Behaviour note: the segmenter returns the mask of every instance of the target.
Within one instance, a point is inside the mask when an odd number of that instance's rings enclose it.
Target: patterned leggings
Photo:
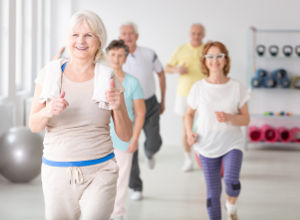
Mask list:
[[[227,154],[217,158],[209,158],[199,155],[201,164],[203,168],[206,183],[207,193],[207,207],[209,218],[211,220],[221,220],[221,201],[220,201],[222,189],[221,176],[221,167],[223,161],[224,171],[224,179],[226,191],[226,195],[233,197],[238,197],[241,188],[239,178],[241,166],[242,162],[243,154],[240,150],[230,150]]]

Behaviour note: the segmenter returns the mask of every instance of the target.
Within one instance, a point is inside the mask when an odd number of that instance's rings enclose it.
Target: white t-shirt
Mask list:
[[[163,69],[162,65],[154,51],[150,49],[142,47],[137,47],[133,54],[129,54],[127,58],[126,62],[123,66],[123,71],[129,73],[137,78],[143,90],[145,100],[149,98],[155,94],[155,80],[153,72],[161,72]]]
[[[233,125],[229,122],[223,123],[217,121],[216,116],[214,112],[221,111],[232,114],[237,114],[242,106],[249,100],[250,96],[248,90],[238,81],[230,78],[228,82],[224,84],[212,84],[203,79],[194,84],[188,96],[188,104],[191,108],[196,110],[197,118],[195,124],[195,131],[199,136],[198,142],[195,145],[196,150],[202,155],[206,157],[213,158],[219,157],[234,149],[239,149],[243,150],[245,140],[244,139],[240,127]]]

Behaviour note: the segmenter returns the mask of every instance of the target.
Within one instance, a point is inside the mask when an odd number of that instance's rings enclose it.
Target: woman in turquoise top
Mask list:
[[[125,142],[119,139],[114,129],[113,123],[111,123],[111,135],[115,152],[116,159],[119,166],[119,176],[117,186],[117,194],[114,209],[112,216],[112,220],[122,220],[125,213],[125,204],[128,190],[129,176],[131,168],[133,154],[138,148],[138,140],[144,121],[146,111],[143,92],[138,80],[133,76],[127,73],[123,72],[122,67],[126,60],[127,56],[129,53],[129,49],[122,40],[113,40],[106,49],[108,61],[118,79],[122,82],[122,86],[125,88],[124,97],[129,117],[133,124],[133,134],[132,138],[129,142]]]

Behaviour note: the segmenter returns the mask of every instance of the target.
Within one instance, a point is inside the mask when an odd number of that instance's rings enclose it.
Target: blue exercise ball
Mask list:
[[[22,127],[16,127],[10,129],[0,137],[0,173],[5,177],[12,182],[28,182],[40,174],[41,164],[41,160],[43,149],[43,140],[41,136],[37,134],[31,132],[28,128]]]

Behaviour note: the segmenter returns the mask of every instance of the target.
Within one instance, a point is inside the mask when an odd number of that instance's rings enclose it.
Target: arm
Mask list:
[[[187,136],[187,141],[190,146],[197,142],[198,135],[192,131],[193,123],[196,110],[195,110],[190,107],[188,107],[187,111],[184,118],[184,125],[186,130]]]
[[[134,110],[135,118],[133,131],[133,135],[127,151],[131,153],[135,152],[138,148],[138,141],[140,133],[143,127],[145,118],[146,110],[145,103],[143,99],[137,99],[133,101],[134,105]]]
[[[163,70],[160,72],[158,72],[159,81],[161,94],[161,105],[160,114],[162,114],[164,112],[165,108],[165,98],[166,82],[165,75]]]
[[[130,119],[129,118],[125,103],[123,94],[119,92],[118,88],[113,90],[118,90],[119,95],[119,100],[116,99],[118,99],[117,97],[110,99],[108,99],[113,110],[112,111],[112,116],[114,124],[115,131],[118,137],[122,140],[126,142],[128,142],[132,136],[132,124]],[[112,104],[110,100],[115,100],[112,102],[117,102],[119,103],[117,107]]]
[[[35,91],[34,93],[34,97],[31,105],[31,109],[29,119],[29,127],[32,132],[39,132],[45,129],[46,126],[50,118],[47,113],[46,110],[46,104],[44,103],[39,103],[39,101],[38,100],[42,90],[42,88],[40,85],[36,85]]]
[[[222,112],[215,112],[217,119],[220,122],[231,122],[233,125],[238,126],[248,126],[248,125],[250,121],[250,116],[249,116],[247,103],[246,103],[239,109],[239,113],[237,114],[230,114]]]
[[[165,67],[165,72],[170,73],[174,73],[185,74],[189,71],[187,69],[184,65],[176,66],[172,66],[168,64]]]
[[[49,104],[44,103],[40,103],[39,100],[40,95],[42,91],[42,87],[38,84],[37,83],[35,90],[33,101],[31,107],[30,115],[29,120],[29,127],[32,132],[39,132],[45,129],[46,126],[50,118],[51,118],[55,115],[59,115],[69,104],[68,103],[64,98],[65,94],[66,93],[62,92],[59,98],[56,98],[49,102]]]

